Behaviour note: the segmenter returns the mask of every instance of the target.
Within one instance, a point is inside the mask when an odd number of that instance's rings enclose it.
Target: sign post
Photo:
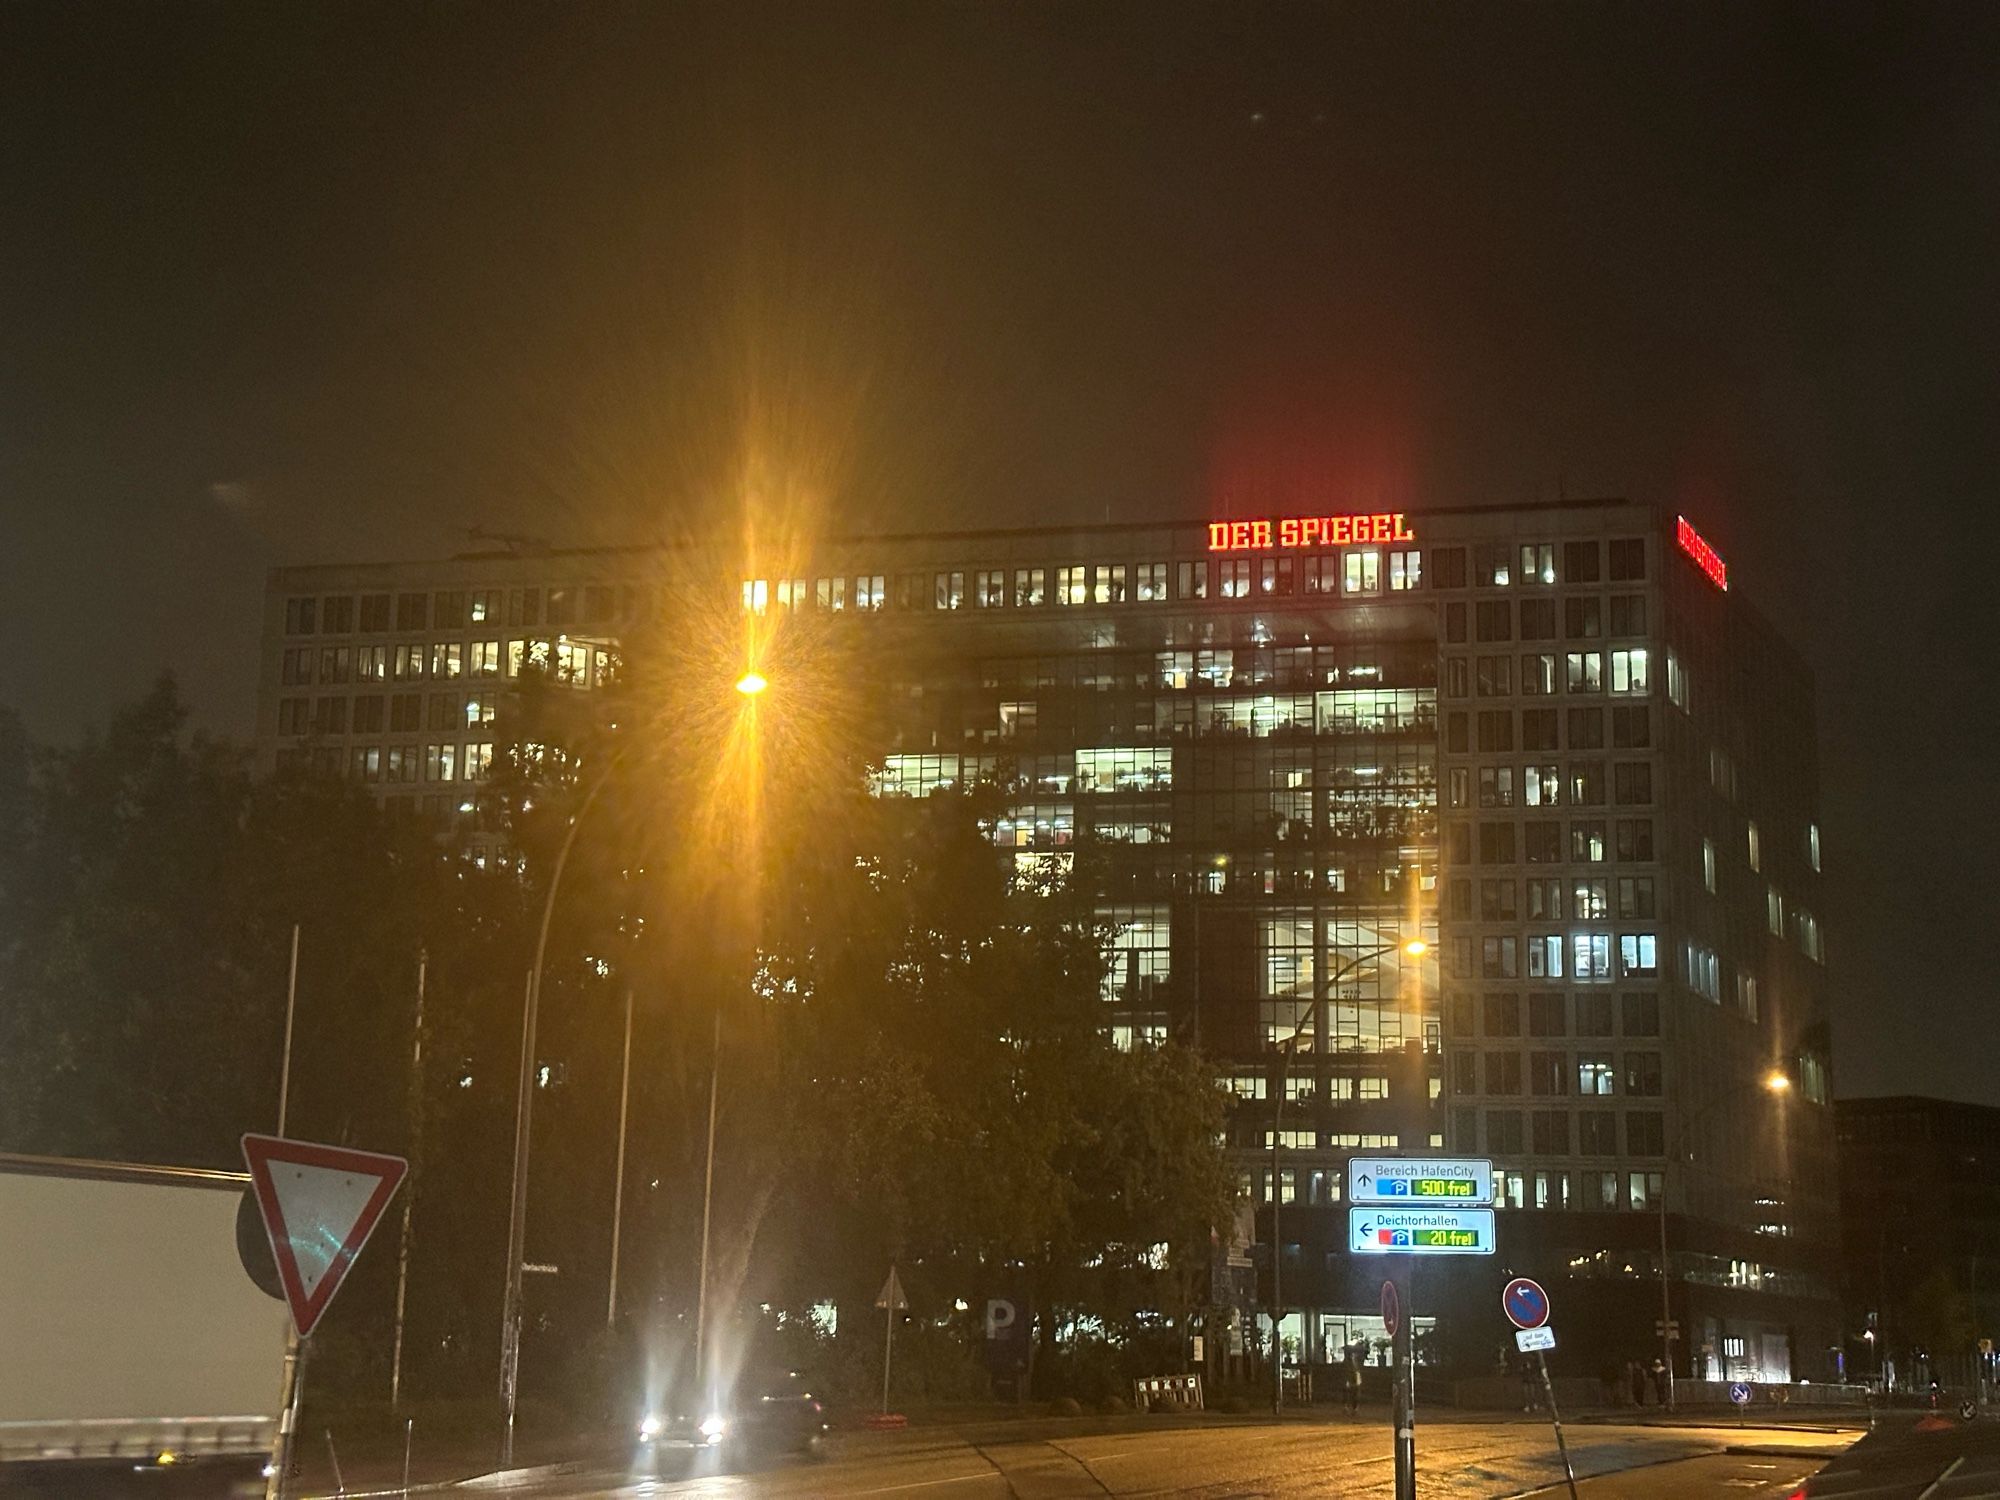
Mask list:
[[[298,1349],[274,1458],[269,1493],[283,1495],[295,1438],[311,1335],[409,1170],[404,1158],[249,1133],[240,1142],[280,1285],[297,1333]]]
[[[1347,1167],[1348,1247],[1350,1254],[1413,1257],[1433,1255],[1491,1255],[1496,1249],[1492,1164],[1484,1159],[1353,1157]],[[1397,1260],[1402,1272],[1383,1283],[1382,1316],[1391,1340],[1393,1379],[1391,1410],[1394,1440],[1396,1500],[1415,1500],[1415,1377],[1414,1327],[1407,1305],[1415,1260]]]
[[[876,1301],[876,1306],[886,1309],[885,1354],[881,1414],[886,1417],[889,1411],[890,1377],[893,1350],[893,1332],[898,1314],[909,1306],[893,1262],[883,1287]]]
[[[1500,1295],[1503,1313],[1515,1327],[1517,1348],[1524,1359],[1531,1351],[1535,1356],[1571,1500],[1576,1500],[1577,1493],[1573,1469],[1567,1449],[1552,1381],[1546,1364],[1546,1351],[1556,1346],[1554,1330],[1548,1326],[1552,1308],[1549,1296],[1539,1283],[1524,1276],[1509,1281]]]

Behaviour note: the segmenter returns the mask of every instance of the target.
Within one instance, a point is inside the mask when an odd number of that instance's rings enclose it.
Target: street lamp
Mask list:
[[[1280,1230],[1282,1183],[1279,1153],[1281,1148],[1283,1111],[1289,1083],[1289,1065],[1304,1032],[1296,1027],[1291,1035],[1276,1044],[1279,1060],[1271,1152],[1272,1260],[1273,1277],[1272,1348],[1274,1371],[1273,1416],[1282,1414],[1282,1237]],[[1365,962],[1398,951],[1410,957],[1420,958],[1429,951],[1429,945],[1419,937],[1400,943],[1386,943],[1354,955],[1340,965],[1325,981],[1325,991],[1330,991],[1337,982]],[[1317,1023],[1317,1004],[1308,1013]]]
[[[735,685],[737,691],[747,697],[754,697],[764,691],[768,685],[767,679],[753,669],[745,672]]]
[[[1663,1170],[1658,1207],[1660,1255],[1661,1307],[1660,1331],[1667,1376],[1667,1404],[1670,1411],[1675,1406],[1675,1378],[1673,1357],[1673,1328],[1670,1303],[1670,1274],[1668,1256],[1666,1192],[1666,1174]],[[1772,1067],[1760,1078],[1756,1086],[1775,1098],[1782,1098],[1793,1088],[1790,1076],[1782,1068]],[[1754,1094],[1755,1088],[1748,1087],[1735,1092],[1745,1095]]]

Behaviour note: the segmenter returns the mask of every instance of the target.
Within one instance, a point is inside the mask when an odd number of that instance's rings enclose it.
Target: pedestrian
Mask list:
[[[1644,1405],[1646,1377],[1645,1369],[1637,1359],[1627,1361],[1627,1373],[1632,1403],[1636,1408]]]
[[[1656,1356],[1653,1360],[1651,1366],[1652,1381],[1657,1404],[1665,1406],[1667,1399],[1669,1372],[1664,1360]]]
[[[1346,1413],[1351,1416],[1358,1416],[1362,1382],[1362,1373],[1354,1350],[1349,1348],[1345,1364],[1344,1395]]]
[[[1531,1413],[1535,1407],[1535,1395],[1533,1378],[1530,1365],[1523,1354],[1516,1360],[1521,1387],[1522,1409],[1523,1413]]]

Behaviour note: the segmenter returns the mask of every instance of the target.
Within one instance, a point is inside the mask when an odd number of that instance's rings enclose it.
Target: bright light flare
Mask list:
[[[1792,1082],[1789,1076],[1782,1071],[1773,1069],[1764,1079],[1764,1085],[1766,1089],[1775,1094],[1783,1094],[1789,1092],[1792,1086]]]
[[[1407,956],[1420,958],[1429,951],[1429,944],[1421,938],[1416,938],[1408,941],[1403,945],[1403,951]]]
[[[756,671],[752,670],[745,673],[734,685],[739,693],[753,697],[764,692],[769,685],[767,679]]]

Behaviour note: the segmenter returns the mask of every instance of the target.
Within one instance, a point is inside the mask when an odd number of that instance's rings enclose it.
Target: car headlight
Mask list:
[[[724,1434],[727,1425],[723,1417],[717,1414],[711,1414],[703,1419],[698,1429],[703,1438],[711,1444],[718,1442]]]
[[[658,1436],[662,1427],[661,1419],[657,1415],[649,1414],[644,1417],[639,1425],[640,1436],[645,1439],[650,1439]]]

